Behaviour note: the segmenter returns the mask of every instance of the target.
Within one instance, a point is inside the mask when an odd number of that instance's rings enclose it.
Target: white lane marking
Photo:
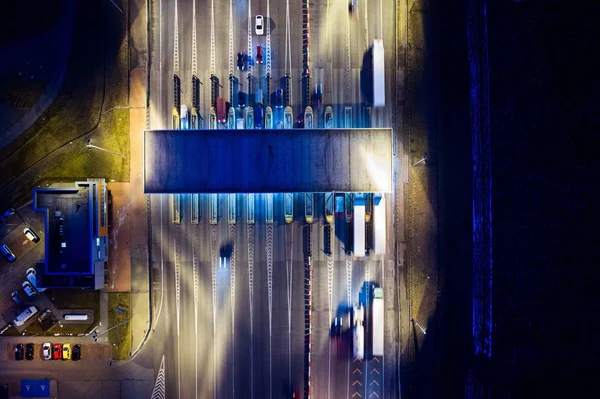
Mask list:
[[[163,354],[157,377],[151,396],[151,399],[166,399],[165,376],[165,365],[164,367],[165,359]]]
[[[333,257],[328,255],[327,262],[327,279],[328,289],[329,311],[329,321],[331,320],[333,304]],[[331,396],[331,364],[332,356],[331,350],[332,344],[330,338],[328,341],[328,398],[332,397]]]
[[[232,352],[232,384],[233,396],[235,399],[235,260],[236,244],[235,246],[236,230],[236,224],[229,224],[229,238],[232,243],[233,247],[230,260],[230,287],[231,309],[231,330],[232,338],[231,342]]]
[[[266,244],[267,263],[268,285],[269,323],[269,386],[270,398],[272,398],[272,328],[272,283],[273,261],[273,226],[271,222],[266,225]]]
[[[160,195],[160,240],[161,246],[160,244],[161,251],[160,249],[161,263],[160,261],[161,269],[161,297],[157,314],[156,319],[156,323],[158,323],[162,309],[165,291],[164,290],[164,251],[162,248],[163,239],[164,235],[163,222],[163,199],[164,195]]]
[[[196,399],[198,398],[198,330],[198,300],[199,302],[198,285],[199,280],[198,273],[198,258],[196,250],[198,242],[198,233],[197,229],[198,225],[193,225],[193,237],[194,241],[193,250],[193,276],[194,298],[195,341],[195,348],[196,346],[195,355],[195,393]]]
[[[292,377],[291,344],[291,306],[292,302],[293,272],[293,252],[294,251],[290,250],[290,259],[286,262],[287,284],[287,290],[288,312],[288,378],[291,383]],[[293,233],[294,231],[292,226],[291,242],[290,249],[293,244]],[[286,231],[287,231],[284,227],[284,235]]]
[[[250,369],[251,385],[251,391],[250,397],[253,399],[254,387],[253,381],[254,373],[253,344],[254,341],[253,336],[253,300],[254,266],[254,225],[247,224],[247,229],[248,255],[248,262],[249,270],[248,268],[249,280],[249,297],[250,305],[249,303],[250,315],[250,344],[251,348],[250,357],[251,365]]]
[[[216,257],[216,242],[217,238],[216,225],[210,225],[211,249],[211,262],[212,284],[212,308],[213,330],[213,342],[216,342],[216,266],[217,262]],[[213,398],[216,398],[216,348],[213,348],[214,353],[213,360]]]
[[[347,300],[349,309],[353,307],[352,300],[352,259],[349,255],[346,258],[346,267],[347,289]],[[347,376],[346,391],[347,389],[346,397],[349,397],[350,393],[350,356],[348,356],[347,361]],[[349,325],[351,318],[349,315]]]
[[[193,7],[192,14],[193,12],[192,25],[193,23],[192,30],[192,75],[196,75],[197,77],[197,51],[196,46],[197,48],[196,35],[196,1],[194,0],[193,3]]]

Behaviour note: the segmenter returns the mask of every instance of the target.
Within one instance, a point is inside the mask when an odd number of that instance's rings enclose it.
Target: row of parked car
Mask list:
[[[47,342],[42,344],[42,360],[72,360],[76,361],[81,359],[81,348],[80,344],[72,345],[69,343],[62,344],[58,343],[54,344]],[[29,360],[34,360],[34,343],[29,343],[25,345],[18,343],[15,348],[15,360],[19,361],[24,359]]]

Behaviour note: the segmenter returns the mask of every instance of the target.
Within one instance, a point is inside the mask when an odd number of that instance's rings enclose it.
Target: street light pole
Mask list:
[[[412,320],[415,325],[422,331],[425,336],[426,334],[426,329],[423,329],[419,323],[413,318]]]
[[[98,333],[99,332],[94,332],[93,337],[94,341],[97,341],[98,336],[106,333],[111,330],[116,328],[129,322],[129,319],[126,320],[118,324],[103,331]]]
[[[90,152],[92,149],[92,148],[100,150],[115,155],[125,158],[125,155],[120,153],[114,152],[95,145],[91,144],[91,139],[88,139],[87,143],[87,147]]]
[[[427,153],[425,152],[423,156],[420,160],[416,162],[412,165],[413,167],[418,165],[422,163],[426,164],[427,162]]]

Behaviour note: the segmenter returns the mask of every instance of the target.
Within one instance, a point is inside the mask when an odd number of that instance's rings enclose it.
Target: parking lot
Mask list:
[[[0,346],[0,361],[28,363],[43,362],[51,362],[58,363],[75,361],[73,360],[62,360],[62,356],[59,362],[57,359],[46,360],[43,359],[42,347],[45,342],[50,342],[51,346],[57,343],[63,345],[67,343],[71,344],[71,348],[75,345],[80,345],[80,350],[81,358],[79,362],[106,360],[111,359],[111,352],[110,345],[106,344],[94,344],[91,337],[82,337],[72,338],[60,337],[60,340],[55,337],[26,337],[10,339],[5,345]],[[25,347],[27,343],[32,343],[34,347],[33,356],[33,360],[16,360],[15,355],[15,350],[18,344],[22,344]]]
[[[0,245],[7,245],[17,258],[11,263],[5,255],[0,258],[0,313],[4,319],[0,323],[0,328],[11,321],[30,304],[39,308],[36,303],[39,299],[37,294],[30,298],[25,292],[23,283],[29,286],[26,274],[27,270],[35,266],[36,262],[43,260],[44,249],[43,216],[32,211],[30,204],[19,209],[6,220],[0,224]],[[23,232],[27,226],[40,238],[37,243],[30,240]],[[21,302],[17,304],[12,295],[13,291]]]

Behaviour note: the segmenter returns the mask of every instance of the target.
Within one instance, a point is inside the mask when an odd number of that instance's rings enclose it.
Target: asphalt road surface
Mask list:
[[[324,197],[315,193],[315,222],[309,226],[305,225],[303,196],[295,194],[294,223],[285,225],[282,194],[274,194],[274,223],[266,224],[264,195],[256,195],[254,226],[247,223],[247,195],[236,195],[236,224],[228,224],[228,195],[219,195],[219,221],[215,226],[209,223],[209,195],[200,195],[200,219],[198,224],[191,224],[191,195],[182,195],[182,224],[172,224],[171,195],[152,195],[152,221],[156,330],[151,340],[156,371],[165,358],[166,398],[271,398],[290,397],[293,385],[301,395],[305,391],[304,322],[305,229],[311,229],[313,280],[312,304],[311,397],[321,398],[360,397],[394,397],[398,389],[396,352],[398,313],[394,300],[395,284],[392,223],[393,201],[388,201],[388,255],[356,259],[344,254],[345,222],[343,214],[336,218],[332,257],[323,254]],[[229,98],[229,35],[231,29],[234,72],[247,91],[247,72],[236,71],[236,52],[248,50],[248,10],[250,6],[253,56],[257,45],[266,46],[266,37],[254,35],[254,16],[259,13],[267,17],[267,1],[232,1],[231,22],[229,1],[214,1],[214,34],[215,52],[211,54],[211,1],[180,1],[152,0],[152,41],[150,103],[151,129],[170,128],[173,105],[173,75],[176,71],[181,79],[181,103],[191,105],[191,78],[194,73],[202,82],[200,111],[206,128],[209,108],[211,71],[221,79],[221,97]],[[343,106],[352,106],[354,127],[368,126],[368,114],[362,104],[360,89],[360,69],[362,57],[370,42],[382,32],[387,56],[392,54],[395,25],[391,0],[362,3],[358,15],[350,20],[345,2],[323,1],[311,5],[311,71],[314,81],[324,84],[324,105],[333,105],[337,127],[342,127]],[[270,5],[273,89],[279,88],[279,78],[288,72],[292,75],[294,116],[301,113],[301,94],[299,80],[302,74],[302,2],[289,1],[289,25],[291,58],[286,65],[286,1],[272,1]],[[367,302],[372,284],[384,286],[386,321],[386,356],[379,358],[369,356],[370,340],[367,339],[367,361],[353,361],[348,309],[356,302]],[[373,110],[370,123],[374,127],[392,126],[394,115],[390,105],[383,109]],[[344,317],[346,332],[334,340],[330,333],[332,321],[338,313]],[[254,67],[255,86],[265,89],[266,61]],[[393,62],[386,61],[386,80],[395,81]],[[193,56],[194,19],[196,27],[196,63]],[[367,337],[371,329],[367,312]],[[317,109],[317,124],[323,109]],[[387,92],[388,104],[393,92]],[[219,259],[225,254],[225,264]]]

